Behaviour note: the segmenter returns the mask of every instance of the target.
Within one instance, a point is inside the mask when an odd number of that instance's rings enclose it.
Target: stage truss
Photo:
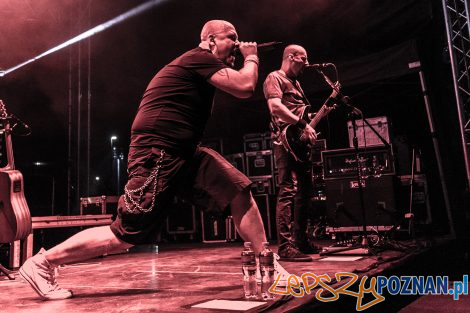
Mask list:
[[[470,13],[468,0],[442,0],[446,25],[449,53],[450,55],[455,96],[459,115],[459,119],[461,134],[461,138],[465,161],[467,181],[467,189],[470,190],[470,72]]]

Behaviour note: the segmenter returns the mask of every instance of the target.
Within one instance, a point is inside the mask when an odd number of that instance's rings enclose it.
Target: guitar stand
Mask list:
[[[7,269],[2,265],[0,263],[0,272],[4,274],[4,275],[8,277],[9,280],[13,280],[16,278],[10,274],[13,274],[11,273],[13,272]]]

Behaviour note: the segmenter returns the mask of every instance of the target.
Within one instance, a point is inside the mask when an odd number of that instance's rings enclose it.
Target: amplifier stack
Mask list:
[[[396,193],[399,183],[395,173],[392,150],[384,145],[365,148],[360,148],[358,154],[359,164],[357,164],[355,152],[353,148],[323,151],[322,155],[326,193],[327,224],[336,232],[347,231],[356,227],[360,228],[365,224],[369,226],[374,226],[378,228],[395,225],[399,217]],[[365,222],[363,219],[359,186],[361,182],[365,213]],[[362,175],[360,182],[358,178],[358,166],[360,167]]]

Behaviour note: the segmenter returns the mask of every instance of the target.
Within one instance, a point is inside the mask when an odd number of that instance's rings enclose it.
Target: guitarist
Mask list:
[[[271,117],[274,157],[279,174],[278,181],[280,187],[276,207],[276,221],[279,246],[278,253],[282,261],[312,261],[311,257],[307,255],[318,252],[308,241],[306,231],[308,211],[313,188],[311,162],[305,162],[297,161],[281,142],[280,137],[282,130],[289,125],[294,125],[302,130],[302,134],[306,140],[313,144],[317,136],[316,132],[307,122],[310,105],[297,80],[308,64],[307,50],[298,45],[289,45],[284,50],[281,69],[268,74],[263,86],[264,94],[267,101]],[[336,97],[336,93],[334,90],[329,99]]]

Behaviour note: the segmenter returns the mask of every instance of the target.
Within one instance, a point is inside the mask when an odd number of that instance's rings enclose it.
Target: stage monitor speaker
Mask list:
[[[327,180],[325,188],[326,188],[327,222],[330,227],[338,227],[363,226],[362,210],[360,200],[359,187],[357,179],[349,178],[345,179]],[[363,182],[363,195],[366,220],[366,226],[381,226],[394,225],[400,217],[398,213],[398,207],[396,202],[397,178],[393,175],[385,175],[380,177],[372,177],[366,178]]]

